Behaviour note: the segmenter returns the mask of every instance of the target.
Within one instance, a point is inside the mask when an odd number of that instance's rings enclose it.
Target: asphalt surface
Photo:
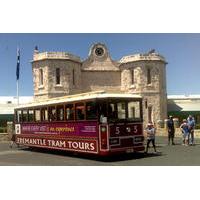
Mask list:
[[[200,166],[200,139],[195,139],[195,146],[185,146],[181,145],[181,138],[176,138],[175,141],[176,145],[167,145],[167,137],[157,137],[156,141],[158,154],[153,154],[153,148],[149,148],[149,154],[138,153],[123,155],[114,156],[106,158],[99,158],[95,156],[86,155],[70,153],[68,152],[42,149],[30,148],[22,147],[18,148],[14,145],[12,149],[9,148],[9,142],[0,142],[0,166]]]

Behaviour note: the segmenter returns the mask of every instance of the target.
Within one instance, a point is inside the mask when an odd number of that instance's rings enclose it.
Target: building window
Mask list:
[[[132,85],[135,84],[135,70],[133,70],[135,69],[131,70],[131,77]]]
[[[39,84],[42,85],[43,85],[43,69],[40,69],[39,72]]]
[[[151,71],[148,67],[147,72],[147,84],[151,84]]]
[[[152,122],[152,106],[149,106],[148,109],[148,122]]]
[[[60,68],[56,68],[56,85],[59,85],[60,83]]]
[[[75,70],[73,68],[73,85],[75,85]]]

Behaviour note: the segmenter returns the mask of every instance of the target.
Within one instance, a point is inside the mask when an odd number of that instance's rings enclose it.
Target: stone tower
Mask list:
[[[143,115],[145,123],[151,121],[156,123],[158,120],[162,120],[166,119],[167,115],[167,103],[166,80],[166,66],[167,62],[166,62],[164,57],[155,52],[155,49],[145,54],[136,54],[128,56],[124,56],[120,61],[121,65],[120,64],[121,72],[121,89],[125,92],[142,95],[143,99]]]
[[[33,57],[32,66],[33,79],[34,95],[34,100],[39,100],[47,98],[51,98],[80,92],[81,78],[81,63],[80,58],[71,54],[64,52],[45,52],[39,53],[38,48],[35,48]]]

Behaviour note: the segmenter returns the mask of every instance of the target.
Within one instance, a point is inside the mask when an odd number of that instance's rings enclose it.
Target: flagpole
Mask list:
[[[19,81],[20,67],[20,50],[21,49],[17,48],[17,63],[16,74],[16,78],[17,92],[17,104],[19,107]]]
[[[19,107],[19,80],[17,80],[17,104]]]

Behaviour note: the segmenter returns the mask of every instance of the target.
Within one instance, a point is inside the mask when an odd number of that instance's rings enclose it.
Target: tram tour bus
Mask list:
[[[42,102],[32,103],[25,106],[20,106],[15,109],[15,121],[16,143],[27,146],[62,150],[104,155],[108,155],[116,153],[130,153],[144,150],[144,143],[142,116],[142,99],[139,95],[125,94],[111,94],[102,92],[96,93],[83,93],[79,95],[74,95],[50,99]]]

